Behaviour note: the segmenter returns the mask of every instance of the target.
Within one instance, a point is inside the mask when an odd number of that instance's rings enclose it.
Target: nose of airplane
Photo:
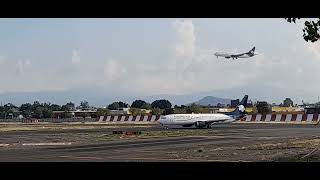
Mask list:
[[[158,122],[161,124],[165,123],[167,118],[168,117],[162,116],[159,120]]]

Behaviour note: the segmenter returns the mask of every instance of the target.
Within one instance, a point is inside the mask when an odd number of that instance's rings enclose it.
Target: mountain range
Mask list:
[[[211,96],[207,96],[193,103],[204,106],[211,105],[213,105],[214,106],[218,104],[218,103],[228,105],[226,104],[230,104],[231,100],[232,99],[220,98]]]
[[[93,89],[89,90],[79,89],[72,89],[74,90],[62,91],[57,91],[35,92],[20,92],[4,93],[0,94],[0,100],[2,105],[9,103],[19,106],[24,103],[32,103],[36,101],[62,105],[68,102],[72,102],[76,104],[80,104],[80,102],[85,100],[89,102],[90,105],[100,107],[104,107],[111,103],[115,101],[122,101],[127,103],[130,105],[134,100],[139,99],[143,100],[147,102],[151,103],[155,100],[160,99],[166,99],[170,101],[173,105],[184,105],[194,103],[202,105],[209,105],[207,104],[215,105],[219,103],[227,104],[230,103],[230,99],[226,98],[220,98],[211,96],[207,96],[209,93],[196,93],[184,95],[173,95],[167,94],[147,96],[132,95],[128,95],[122,96],[115,93],[109,92],[104,91],[100,89]]]
[[[209,105],[207,104],[215,105],[218,103],[229,104],[231,99],[241,99],[246,94],[248,94],[250,99],[254,101],[261,100],[265,100],[269,102],[274,102],[279,103],[288,96],[295,102],[295,97],[301,97],[301,92],[294,94],[288,94],[285,89],[277,89],[277,96],[274,95],[274,91],[264,91],[268,88],[264,86],[260,86],[259,90],[243,86],[245,87],[235,87],[227,89],[218,90],[201,92],[181,95],[171,94],[149,95],[142,95],[130,94],[126,92],[112,92],[107,90],[94,87],[86,88],[79,88],[62,91],[25,92],[20,92],[0,93],[0,100],[1,104],[12,103],[18,106],[26,102],[32,103],[35,101],[44,102],[48,102],[61,105],[71,101],[78,105],[84,100],[88,101],[91,106],[104,107],[115,101],[122,101],[131,104],[135,99],[140,99],[150,103],[158,99],[167,99],[174,105],[184,105],[192,103],[195,103],[203,105]],[[263,95],[259,95],[259,91],[264,92]],[[287,96],[279,96],[284,94]]]

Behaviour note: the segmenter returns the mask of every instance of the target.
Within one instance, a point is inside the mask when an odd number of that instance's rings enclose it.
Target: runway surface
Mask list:
[[[21,131],[15,131],[1,132],[0,143],[0,161],[79,161],[105,161],[109,162],[118,161],[122,162],[133,161],[245,161],[302,161],[307,160],[318,161],[319,156],[317,148],[320,147],[320,126],[310,125],[266,124],[231,124],[227,125],[219,125],[211,129],[171,129],[167,130],[155,125],[136,126],[136,127],[125,126],[102,128],[66,130],[60,129],[51,130]],[[135,136],[115,135],[111,133],[115,130],[130,131],[141,131],[141,135]]]

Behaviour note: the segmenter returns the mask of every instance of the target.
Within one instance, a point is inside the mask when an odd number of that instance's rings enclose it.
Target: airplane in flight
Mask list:
[[[172,114],[161,117],[158,122],[164,127],[169,128],[193,127],[198,128],[211,128],[213,124],[218,123],[229,123],[240,120],[241,119],[246,117],[246,114],[245,109],[247,106],[248,95],[245,95],[234,111],[225,113],[207,114]]]
[[[216,52],[214,55],[218,58],[219,56],[224,57],[228,59],[230,58],[234,59],[243,58],[249,58],[254,56],[258,54],[256,54],[254,53],[255,49],[255,47],[253,47],[249,52],[240,54],[234,54],[224,53]]]

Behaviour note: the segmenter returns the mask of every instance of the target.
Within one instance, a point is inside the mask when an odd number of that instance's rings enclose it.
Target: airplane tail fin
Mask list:
[[[246,110],[248,98],[248,95],[245,95],[234,111],[228,113],[225,115],[231,115],[235,117],[235,119],[237,119],[243,117],[246,113],[245,108]]]
[[[255,48],[254,46],[249,52],[250,53],[254,54]]]

